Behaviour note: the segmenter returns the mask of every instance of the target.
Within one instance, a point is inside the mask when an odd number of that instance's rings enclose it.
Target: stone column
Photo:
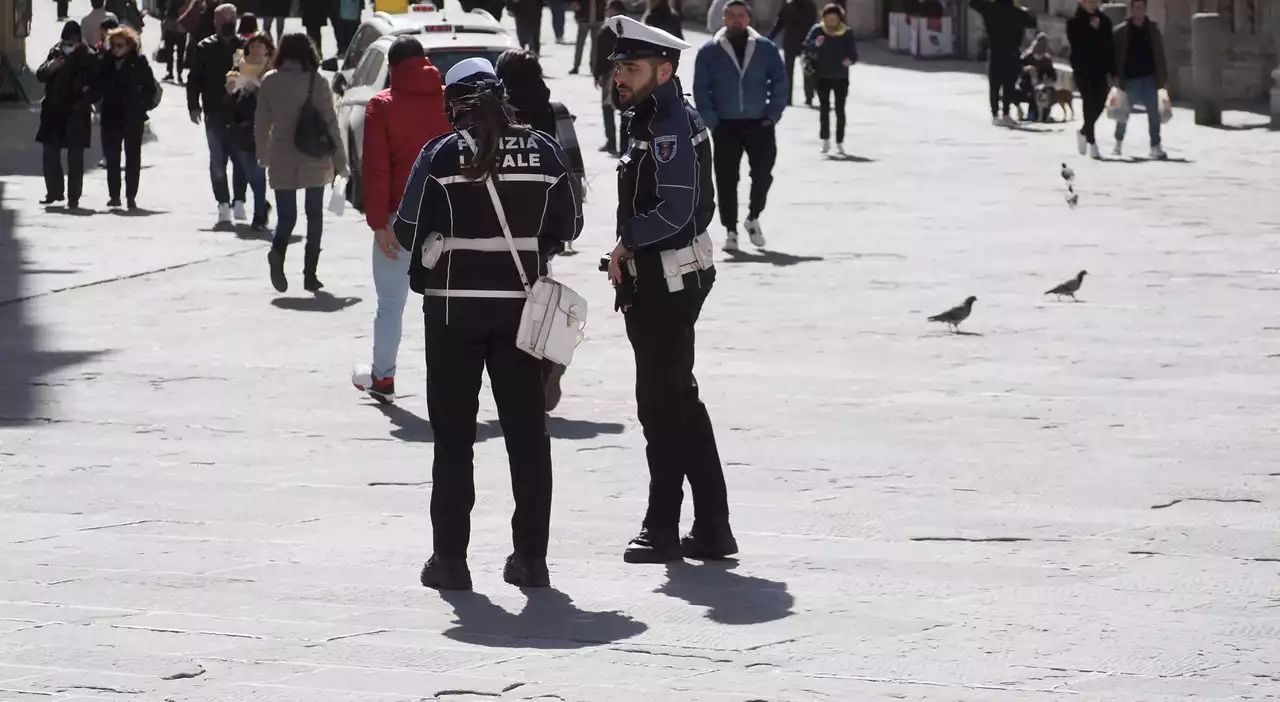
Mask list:
[[[1117,26],[1127,18],[1128,14],[1128,5],[1124,3],[1107,3],[1100,6],[1101,11]]]
[[[1215,13],[1197,13],[1192,18],[1192,80],[1195,124],[1203,126],[1220,126],[1222,115],[1221,100],[1222,78],[1225,47],[1222,17]]]

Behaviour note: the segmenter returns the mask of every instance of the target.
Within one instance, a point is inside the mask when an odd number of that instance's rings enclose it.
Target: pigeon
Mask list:
[[[1074,171],[1066,163],[1062,163],[1061,177],[1069,184],[1070,184],[1074,181],[1075,175]]]
[[[1087,270],[1081,270],[1076,277],[1063,283],[1044,293],[1045,294],[1056,294],[1060,300],[1064,295],[1069,297],[1074,301],[1078,301],[1074,295],[1080,288],[1084,278],[1087,274]]]
[[[1071,186],[1068,186],[1068,192],[1066,196],[1066,202],[1071,208],[1075,208],[1078,204],[1079,200],[1079,194],[1075,192]]]
[[[929,317],[927,321],[940,322],[945,323],[951,327],[952,331],[958,332],[958,325],[967,319],[970,315],[973,305],[977,298],[973,296],[969,296],[962,305],[954,307],[944,312],[934,316]]]

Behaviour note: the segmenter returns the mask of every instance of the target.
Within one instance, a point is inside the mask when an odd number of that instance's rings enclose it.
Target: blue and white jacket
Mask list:
[[[749,27],[743,62],[739,65],[737,54],[726,36],[726,30],[722,28],[711,41],[699,49],[696,57],[694,77],[694,95],[696,107],[708,129],[712,129],[722,120],[744,119],[755,120],[769,119],[776,123],[780,120],[789,94],[789,84],[785,66],[776,44]]]

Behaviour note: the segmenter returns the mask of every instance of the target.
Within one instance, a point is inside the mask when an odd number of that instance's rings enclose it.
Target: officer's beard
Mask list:
[[[632,107],[643,102],[659,87],[659,81],[656,72],[645,85],[640,87],[631,89],[629,93],[624,94],[619,90],[618,98],[620,104],[626,107]]]

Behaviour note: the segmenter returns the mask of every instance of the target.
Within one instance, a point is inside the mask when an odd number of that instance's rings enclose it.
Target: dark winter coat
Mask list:
[[[519,82],[507,80],[508,102],[514,110],[518,120],[553,138],[568,158],[570,167],[576,179],[573,183],[576,196],[581,200],[581,185],[585,176],[583,160],[573,124],[576,119],[562,103],[550,101],[550,92],[545,83]]]
[[[1145,21],[1145,26],[1148,36],[1154,70],[1154,74],[1158,87],[1162,88],[1167,87],[1168,75],[1166,57],[1162,34],[1156,23],[1148,17]],[[1115,75],[1117,80],[1122,83],[1129,78],[1125,74],[1131,35],[1132,31],[1142,31],[1137,27],[1131,27],[1131,22],[1127,20],[1116,27],[1113,33],[1113,41],[1115,53],[1116,69]]]
[[[88,46],[81,44],[69,55],[64,55],[60,43],[51,49],[45,61],[36,71],[37,78],[46,86],[41,105],[40,123],[36,137],[36,142],[72,149],[88,148],[91,143],[91,106],[96,100],[95,88],[98,57]],[[63,63],[55,69],[51,62],[58,58],[64,58]]]
[[[309,27],[319,26],[323,27],[328,21],[333,12],[332,0],[299,0],[301,17],[303,21],[304,26]]]
[[[855,40],[852,30],[842,24],[836,33],[827,32],[824,24],[820,22],[812,27],[803,45],[805,55],[815,72],[815,78],[830,80],[848,80],[848,68],[842,63],[847,57],[853,64],[859,60]]]
[[[116,16],[122,25],[128,26],[140,33],[143,31],[143,16],[135,0],[106,0],[104,9]]]
[[[199,42],[191,53],[188,65],[187,100],[189,111],[203,110],[206,120],[215,119],[224,122],[229,118],[226,98],[226,76],[234,67],[236,52],[244,47],[244,39],[237,36],[226,39],[214,35]]]
[[[1093,78],[1100,81],[1109,75],[1116,76],[1115,53],[1113,42],[1113,23],[1105,13],[1092,14],[1079,7],[1076,13],[1067,23],[1067,37],[1071,48],[1070,61],[1074,75]],[[1095,29],[1090,22],[1094,17],[1098,17],[1098,25]]]
[[[292,0],[260,0],[259,5],[260,15],[263,17],[288,17],[292,9]]]
[[[1026,30],[1035,29],[1037,25],[1035,15],[1028,10],[1013,3],[1013,0],[971,0],[971,5],[983,18],[990,49],[990,60],[1011,59],[1016,62],[1021,52]]]
[[[644,24],[661,29],[678,38],[683,38],[682,19],[669,5],[664,3],[656,6],[647,12],[643,19]]]
[[[240,151],[256,154],[255,134],[254,134],[259,85],[252,88],[243,88],[227,95],[226,99],[229,124],[228,135],[232,147]]]
[[[1056,84],[1057,78],[1057,72],[1052,57],[1047,54],[1040,56],[1036,56],[1031,50],[1022,55],[1022,64],[1024,67],[1029,66],[1034,68],[1040,81],[1048,83],[1050,85]]]
[[[614,53],[617,40],[616,34],[610,29],[606,27],[600,30],[592,43],[592,74],[598,80],[612,80],[613,68],[613,61],[608,58]]]
[[[795,54],[799,52],[809,32],[816,22],[820,21],[817,8],[813,0],[788,0],[781,9],[773,28],[768,37],[776,42],[779,34],[783,36],[781,45],[785,51]]]
[[[144,122],[155,98],[157,85],[151,68],[145,56],[138,54],[127,57],[119,65],[113,56],[106,54],[101,57],[97,77],[97,94],[101,96],[101,124],[105,127],[139,127]]]

